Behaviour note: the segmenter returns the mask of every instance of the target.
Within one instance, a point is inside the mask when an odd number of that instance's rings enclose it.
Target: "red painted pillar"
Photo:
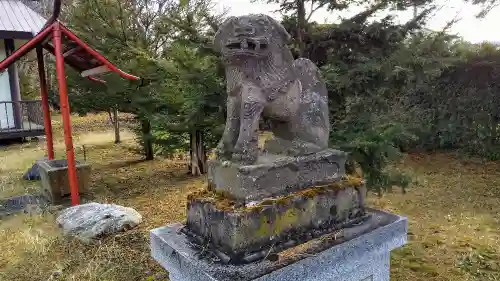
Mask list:
[[[53,37],[54,41],[56,61],[56,70],[58,79],[61,111],[63,119],[65,142],[68,167],[69,181],[71,193],[72,206],[80,204],[78,184],[76,169],[75,157],[72,138],[72,130],[71,126],[69,102],[68,100],[66,79],[64,67],[64,60],[62,46],[61,29],[59,24],[57,21],[54,25]]]
[[[37,53],[38,69],[40,85],[42,104],[44,119],[44,126],[45,130],[46,138],[47,151],[49,160],[53,160],[54,158],[53,138],[52,134],[51,117],[49,104],[48,99],[47,81],[46,80],[43,54],[43,50],[41,46],[37,46],[36,51]]]

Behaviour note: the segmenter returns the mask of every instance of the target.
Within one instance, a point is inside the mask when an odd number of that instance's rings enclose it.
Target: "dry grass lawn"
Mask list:
[[[144,223],[136,229],[105,239],[98,246],[84,246],[75,241],[64,239],[54,223],[54,216],[50,214],[36,216],[18,215],[0,221],[0,281],[62,280],[139,281],[168,280],[168,276],[149,256],[148,231],[153,228],[184,219],[186,194],[203,183],[203,179],[187,177],[184,163],[166,160],[141,162],[132,134],[126,131],[122,134],[124,142],[118,145],[112,143],[113,134],[104,114],[82,118],[74,116],[77,158],[83,158],[82,145],[86,146],[87,160],[93,165],[92,190],[98,202],[111,202],[135,208],[144,216]],[[500,163],[458,158],[455,154],[435,154],[431,155],[410,155],[398,166],[414,174],[416,182],[407,194],[394,193],[385,195],[381,198],[371,196],[370,205],[408,216],[410,221],[409,245],[392,253],[392,280],[439,281],[500,281]],[[36,185],[26,183],[19,180],[24,171],[37,159],[43,157],[44,151],[34,143],[0,148],[0,198],[30,192],[36,189]],[[62,156],[64,149],[61,136],[61,124],[56,119],[54,126],[57,133],[56,155]]]

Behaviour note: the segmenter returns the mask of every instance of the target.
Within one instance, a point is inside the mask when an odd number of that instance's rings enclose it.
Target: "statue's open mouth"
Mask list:
[[[264,38],[234,38],[236,39],[229,40],[225,46],[227,53],[233,55],[258,55],[263,53],[261,51],[268,49],[268,40]]]

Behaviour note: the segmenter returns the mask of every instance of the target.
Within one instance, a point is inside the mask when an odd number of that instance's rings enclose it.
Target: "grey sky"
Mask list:
[[[460,35],[465,39],[472,42],[491,41],[500,42],[500,7],[490,12],[486,18],[482,19],[476,19],[475,15],[479,12],[480,8],[469,4],[465,4],[460,0],[439,0],[437,1],[442,8],[434,14],[428,23],[428,27],[432,29],[439,30],[451,19],[457,16],[461,20],[451,28],[451,32]],[[278,18],[279,14],[271,14],[278,6],[260,3],[251,3],[250,0],[215,0],[216,5],[215,10],[222,11],[226,8],[230,9],[229,15],[240,15],[252,13],[263,13],[272,15]],[[337,15],[324,11],[318,11],[313,17],[314,20],[320,22],[335,22],[341,16],[345,17],[360,11],[360,8],[355,8]],[[403,12],[399,14],[400,20],[407,20],[412,17],[412,12]]]

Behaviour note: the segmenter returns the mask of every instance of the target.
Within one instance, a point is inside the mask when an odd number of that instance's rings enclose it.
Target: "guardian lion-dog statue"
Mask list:
[[[257,161],[259,153],[258,144],[259,121],[262,115],[269,119],[274,137],[266,142],[263,150],[273,154],[292,156],[299,156],[315,153],[327,148],[329,135],[328,99],[325,83],[316,65],[308,59],[300,58],[295,61],[287,44],[291,37],[282,25],[267,15],[248,15],[237,17],[231,17],[224,22],[215,36],[214,45],[216,50],[221,53],[225,64],[227,85],[227,120],[222,138],[217,148],[217,157],[222,160],[230,160],[244,164],[253,164]]]

